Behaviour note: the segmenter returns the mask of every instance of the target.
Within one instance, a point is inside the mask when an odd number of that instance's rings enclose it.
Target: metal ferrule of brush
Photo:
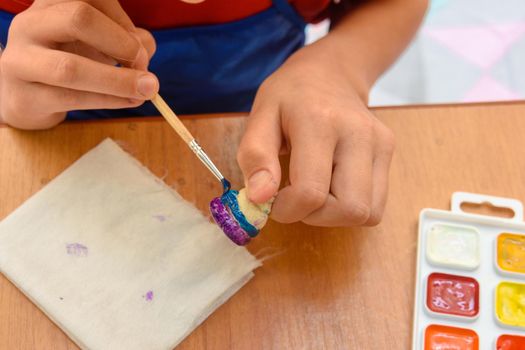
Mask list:
[[[190,141],[189,146],[191,149],[198,157],[202,162],[214,175],[219,181],[223,181],[224,177],[202,148],[195,139],[194,139]]]

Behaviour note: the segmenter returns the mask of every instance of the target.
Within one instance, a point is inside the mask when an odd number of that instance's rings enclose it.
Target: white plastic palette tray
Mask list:
[[[422,210],[419,221],[416,283],[412,349],[432,350],[451,349],[469,350],[482,349],[493,349],[504,350],[525,349],[525,309],[525,273],[513,272],[509,270],[509,266],[515,266],[517,271],[525,272],[525,224],[523,220],[523,204],[516,200],[461,192],[457,192],[452,195],[451,211],[428,209]],[[462,203],[489,203],[494,206],[513,209],[515,216],[510,219],[467,213],[461,210]],[[507,282],[513,283],[509,293]]]

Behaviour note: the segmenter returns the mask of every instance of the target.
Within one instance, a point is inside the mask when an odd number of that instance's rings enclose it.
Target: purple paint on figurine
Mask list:
[[[152,301],[154,297],[154,295],[153,291],[148,291],[145,296],[146,301]]]
[[[234,218],[230,214],[225,206],[219,197],[213,199],[210,203],[210,211],[214,219],[219,226],[222,230],[235,244],[243,246],[249,243],[251,239],[247,232],[243,230]]]
[[[66,244],[66,246],[67,254],[82,257],[86,257],[88,254],[88,248],[82,244],[78,243],[68,243],[70,244]]]

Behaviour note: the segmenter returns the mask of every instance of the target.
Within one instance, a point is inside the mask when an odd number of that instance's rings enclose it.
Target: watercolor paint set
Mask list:
[[[433,209],[422,209],[419,220],[417,263],[412,350],[469,350],[486,349],[509,350],[525,349],[525,224],[523,220],[523,204],[517,200],[462,192],[455,192],[452,197],[450,211]],[[508,208],[514,212],[514,217],[508,218],[468,213],[462,210],[463,203],[489,204],[495,207]]]

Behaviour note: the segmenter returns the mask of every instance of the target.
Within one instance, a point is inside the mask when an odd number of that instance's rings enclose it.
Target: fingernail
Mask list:
[[[145,97],[148,98],[152,97],[155,92],[157,84],[156,79],[149,75],[144,75],[139,78],[138,82],[137,87],[139,94],[140,94]]]
[[[266,170],[260,170],[252,175],[248,180],[248,182],[247,187],[249,192],[252,196],[268,185],[270,183],[274,182],[273,178],[270,172]]]

